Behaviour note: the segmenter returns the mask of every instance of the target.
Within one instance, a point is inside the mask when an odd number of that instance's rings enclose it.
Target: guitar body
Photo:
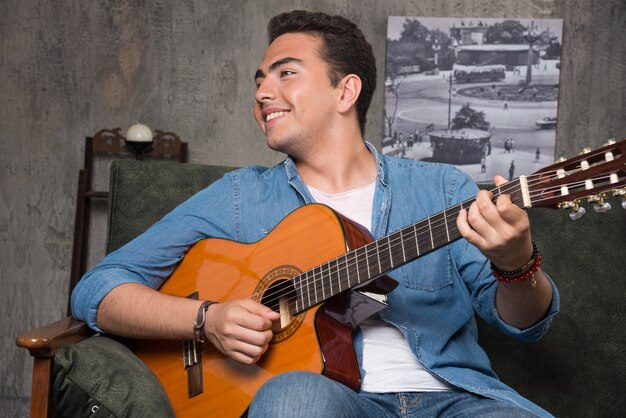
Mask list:
[[[242,416],[260,386],[272,377],[288,371],[301,370],[324,374],[357,390],[360,385],[360,375],[352,343],[353,328],[363,319],[384,307],[381,303],[352,290],[340,293],[321,304],[294,315],[289,314],[289,307],[293,308],[293,298],[284,297],[276,307],[272,307],[277,288],[280,293],[290,288],[288,280],[299,274],[371,241],[368,231],[324,206],[312,204],[301,207],[287,217],[265,238],[255,243],[245,244],[223,239],[205,239],[193,246],[170,278],[165,282],[160,291],[171,295],[223,302],[233,300],[251,298],[281,312],[281,323],[275,327],[273,339],[268,350],[256,365],[243,365],[226,358],[209,343],[201,345],[194,342],[137,340],[135,352],[157,376],[168,394],[177,416]],[[366,286],[368,292],[385,294],[395,288],[395,281],[383,275]],[[189,370],[185,368],[185,359],[200,359]]]

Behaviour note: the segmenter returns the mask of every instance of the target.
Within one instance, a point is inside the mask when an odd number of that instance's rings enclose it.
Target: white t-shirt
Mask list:
[[[363,336],[363,353],[362,366],[365,372],[362,383],[361,390],[374,393],[452,391],[456,389],[444,381],[431,374],[417,359],[411,350],[402,332],[394,326],[385,322],[378,315],[374,315],[360,324]],[[328,194],[312,187],[307,186],[316,202],[325,204],[353,221],[358,223],[371,231],[371,223],[375,181],[369,185],[342,193]]]

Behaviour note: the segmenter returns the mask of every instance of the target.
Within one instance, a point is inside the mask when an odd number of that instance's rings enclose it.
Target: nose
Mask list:
[[[266,78],[259,82],[259,84],[255,93],[255,98],[258,103],[262,104],[265,102],[275,100],[276,96],[275,86],[273,84],[270,79]]]

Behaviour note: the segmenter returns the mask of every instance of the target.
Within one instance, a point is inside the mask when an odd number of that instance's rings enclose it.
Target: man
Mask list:
[[[94,328],[114,334],[137,338],[201,339],[205,337],[227,357],[244,364],[255,364],[267,350],[277,313],[251,300],[219,301],[207,307],[204,327],[195,334],[193,325],[203,302],[174,297],[154,291],[166,280],[190,246],[204,237],[223,237],[244,242],[259,241],[291,211],[311,201],[327,203],[352,220],[361,223],[378,238],[474,196],[478,190],[464,174],[450,166],[418,162],[382,156],[363,139],[366,115],[375,86],[376,72],[372,49],[354,23],[338,16],[296,11],[274,17],[268,25],[269,45],[255,75],[256,91],[253,112],[271,148],[289,155],[283,163],[271,168],[249,167],[231,173],[191,198],[137,239],[106,258],[82,279],[72,295],[73,315],[86,320]],[[250,407],[250,416],[337,416],[346,417],[418,415],[519,416],[550,415],[497,380],[475,338],[474,311],[504,332],[521,340],[536,340],[545,332],[553,315],[558,311],[558,292],[540,268],[540,258],[531,238],[527,215],[504,194],[493,204],[490,193],[482,190],[468,210],[461,210],[456,225],[464,238],[391,272],[400,285],[389,295],[389,307],[365,321],[355,334],[354,342],[363,376],[362,390],[357,393],[323,375],[293,371],[269,380],[257,394]]]

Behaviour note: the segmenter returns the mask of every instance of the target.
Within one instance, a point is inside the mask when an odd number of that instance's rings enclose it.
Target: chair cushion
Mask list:
[[[57,351],[53,359],[52,405],[54,417],[175,417],[166,393],[158,380],[146,365],[125,346],[119,342],[109,338],[97,335],[75,344],[64,347]]]

